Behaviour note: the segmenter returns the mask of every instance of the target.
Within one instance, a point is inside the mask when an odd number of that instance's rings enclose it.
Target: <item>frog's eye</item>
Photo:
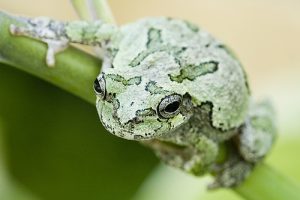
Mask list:
[[[157,109],[160,116],[164,118],[171,118],[178,114],[180,112],[180,108],[182,101],[182,96],[177,94],[174,94],[167,96],[163,98],[159,104]]]
[[[98,96],[103,99],[105,99],[106,91],[106,85],[105,80],[103,76],[100,76],[99,78],[98,76],[94,82],[94,90],[97,96]]]

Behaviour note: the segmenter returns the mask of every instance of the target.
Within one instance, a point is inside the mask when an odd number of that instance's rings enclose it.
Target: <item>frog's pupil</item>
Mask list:
[[[179,109],[180,102],[176,101],[174,102],[173,102],[169,104],[165,107],[165,112],[169,113],[173,113],[173,112],[177,111],[178,107]]]
[[[97,91],[98,93],[102,93],[102,92],[98,79],[97,78],[94,82],[94,87],[96,92]]]

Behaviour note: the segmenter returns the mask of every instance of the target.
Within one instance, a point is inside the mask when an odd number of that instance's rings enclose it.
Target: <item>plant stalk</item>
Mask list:
[[[277,171],[270,166],[264,163],[260,163],[262,164],[257,165],[254,171],[250,175],[244,183],[234,189],[238,194],[248,200],[258,200],[262,199],[275,200],[286,200],[284,199],[293,200],[300,200],[300,188],[297,184],[281,174],[281,173]]]
[[[95,96],[92,88],[94,79],[96,78],[100,71],[101,61],[95,57],[87,53],[73,47],[69,47],[63,52],[56,55],[56,63],[54,68],[49,68],[46,64],[45,60],[46,56],[47,45],[44,43],[30,38],[17,36],[12,36],[9,31],[10,24],[22,25],[22,23],[20,19],[0,11],[0,61],[16,68],[27,72],[51,83],[69,92],[78,96],[91,103],[95,104]]]
[[[87,20],[95,20],[99,19],[102,20],[107,23],[115,24],[115,20],[111,10],[108,4],[107,0],[71,0],[71,2],[73,6],[80,18],[80,19]]]

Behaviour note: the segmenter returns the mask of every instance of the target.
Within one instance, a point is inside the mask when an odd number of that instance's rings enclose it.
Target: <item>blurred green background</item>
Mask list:
[[[137,143],[120,139],[106,132],[99,122],[95,107],[41,80],[7,66],[0,65],[0,199],[6,200],[15,199],[40,199],[51,200],[70,199],[75,200],[90,199],[130,199],[149,175],[158,162],[152,152]],[[244,65],[249,77],[253,95],[255,99],[266,96],[271,98],[277,108],[280,137],[271,155],[267,158],[267,162],[296,181],[300,182],[300,162],[298,153],[300,152],[300,125],[298,121],[300,113],[300,1],[296,0],[183,0],[110,0],[111,7],[119,25],[142,17],[163,15],[187,19],[197,24],[212,33],[231,47],[236,53]],[[49,16],[57,19],[66,20],[78,19],[69,1],[49,0],[0,0],[0,9],[21,15],[36,16]],[[224,190],[208,193],[199,188],[199,194],[205,199],[220,199],[218,198],[240,199],[230,191]],[[190,188],[180,188],[186,191]]]

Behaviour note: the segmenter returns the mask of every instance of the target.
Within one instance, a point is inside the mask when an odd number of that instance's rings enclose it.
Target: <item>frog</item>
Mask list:
[[[134,22],[119,26],[98,20],[94,21],[76,21],[64,22],[43,17],[33,18],[22,18],[23,25],[10,25],[10,32],[14,35],[32,37],[47,43],[48,47],[46,58],[47,66],[55,66],[55,55],[66,48],[71,43],[76,43],[99,47],[101,51],[102,65],[100,73],[96,78],[93,86],[96,97],[96,108],[101,122],[107,131],[123,139],[138,141],[153,150],[160,160],[168,165],[176,168],[195,176],[201,176],[207,173],[214,174],[214,182],[210,184],[208,188],[235,187],[241,184],[270,151],[276,138],[275,111],[270,101],[266,100],[255,102],[252,97],[248,82],[246,73],[241,63],[232,50],[205,30],[186,20],[164,17],[150,17],[138,20]]]

